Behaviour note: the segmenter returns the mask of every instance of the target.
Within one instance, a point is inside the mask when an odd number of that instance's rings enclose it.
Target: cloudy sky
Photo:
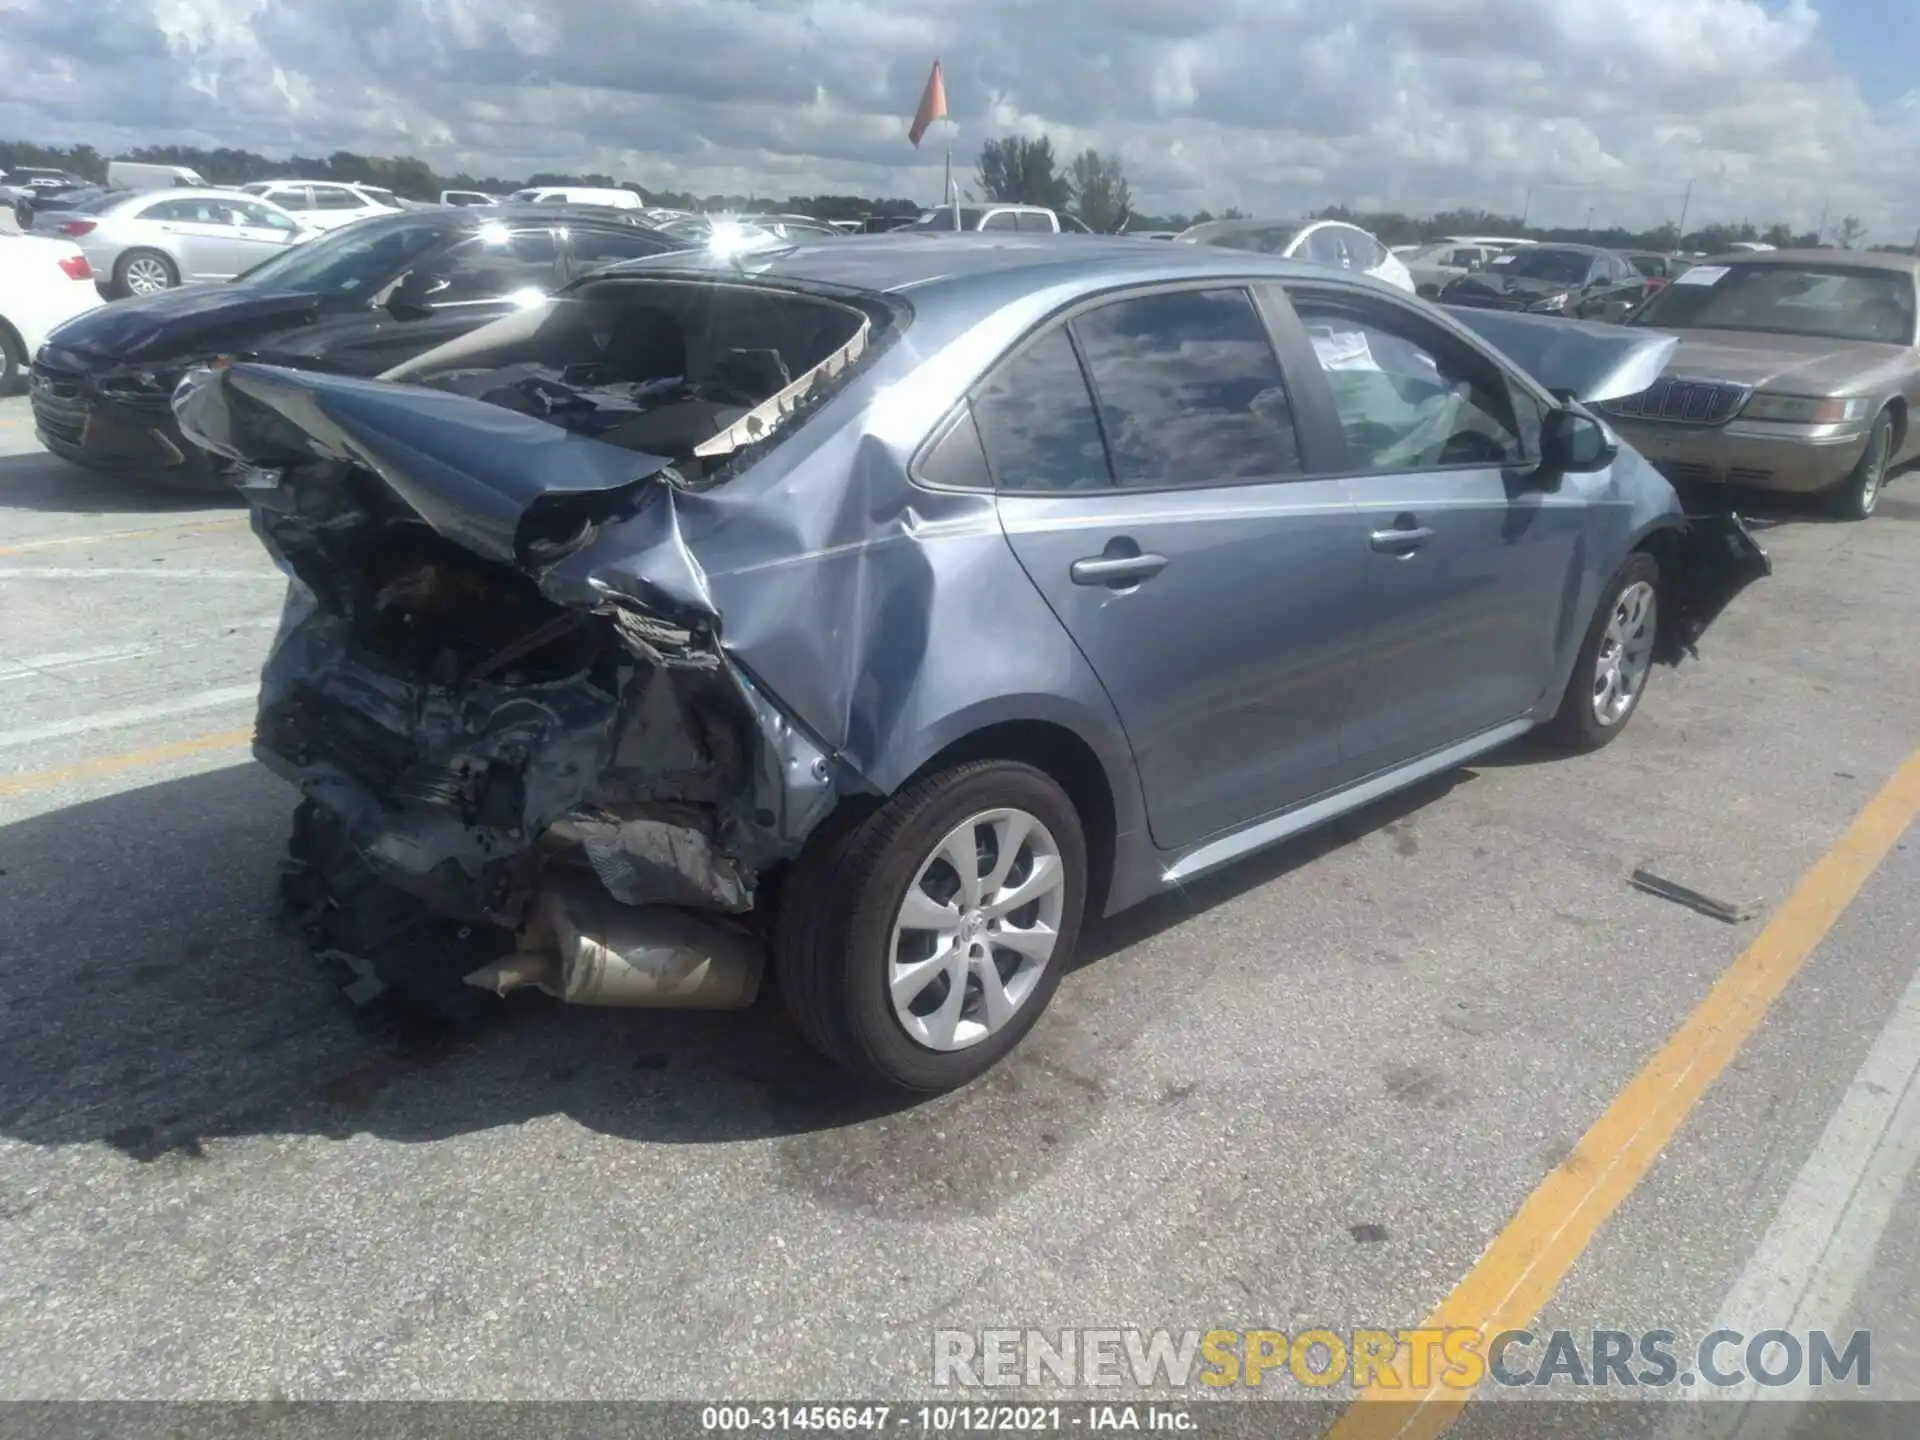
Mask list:
[[[1530,213],[1538,223],[1654,223],[1677,216],[1688,180],[1695,182],[1689,221],[1861,216],[1876,240],[1912,240],[1920,208],[1920,0],[1180,0],[540,0],[0,0],[0,136],[116,147],[148,142],[238,145],[271,153],[408,153],[482,173],[600,170],[656,188],[771,194],[831,192],[938,199],[945,126],[914,151],[903,133],[935,57],[943,60],[963,173],[986,137],[1048,132],[1062,152],[1092,145],[1121,154],[1142,208],[1166,211],[1230,206],[1284,216],[1329,203],[1419,211],[1469,204]]]

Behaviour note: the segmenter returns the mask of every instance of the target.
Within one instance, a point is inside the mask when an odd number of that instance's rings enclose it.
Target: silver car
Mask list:
[[[78,243],[104,287],[117,296],[152,294],[188,283],[230,279],[314,233],[276,204],[232,191],[178,188],[139,192],[109,192],[73,210],[45,213],[35,218],[35,232],[68,237]]]
[[[243,462],[258,534],[295,579],[263,683],[254,750],[305,795],[284,893],[296,919],[364,996],[537,987],[574,1003],[723,1008],[751,1003],[767,962],[796,1024],[828,1057],[892,1086],[939,1091],[976,1077],[1029,1031],[1072,962],[1083,923],[1148,899],[1538,729],[1573,751],[1617,738],[1643,701],[1656,659],[1675,659],[1767,558],[1732,516],[1687,518],[1668,483],[1582,403],[1643,390],[1674,347],[1670,336],[1490,311],[1457,317],[1361,274],[1213,246],[902,235],[729,258],[698,250],[617,266],[370,381],[246,363],[189,373],[172,402],[190,439]]]

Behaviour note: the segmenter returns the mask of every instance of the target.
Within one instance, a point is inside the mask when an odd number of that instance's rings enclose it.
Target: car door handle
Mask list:
[[[1103,585],[1115,588],[1125,588],[1142,582],[1158,574],[1168,563],[1167,557],[1156,554],[1145,553],[1132,555],[1105,555],[1074,560],[1070,568],[1070,577],[1075,584],[1090,586]]]
[[[1370,543],[1373,550],[1386,553],[1406,553],[1418,548],[1434,536],[1434,530],[1424,527],[1379,530],[1372,532]]]

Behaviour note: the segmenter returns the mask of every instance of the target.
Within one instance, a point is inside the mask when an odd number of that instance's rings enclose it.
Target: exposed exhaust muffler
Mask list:
[[[589,881],[545,888],[536,899],[517,952],[466,975],[466,983],[501,994],[526,986],[534,986],[565,1002],[579,1005],[717,1010],[744,1009],[755,1000],[766,960],[762,948],[744,932],[668,906],[622,906]]]

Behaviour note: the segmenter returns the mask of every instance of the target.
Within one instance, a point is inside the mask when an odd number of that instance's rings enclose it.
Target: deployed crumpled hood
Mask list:
[[[553,495],[602,495],[628,488],[668,468],[672,461],[569,433],[551,424],[489,403],[424,387],[325,375],[248,363],[189,374],[174,398],[175,413],[190,441],[218,454],[253,464],[273,463],[262,449],[278,447],[284,461],[317,455],[370,469],[438,534],[481,555],[511,565],[521,563],[522,524],[536,500]]]
[[[1893,344],[1844,341],[1823,337],[1705,330],[1680,332],[1678,349],[1668,369],[1690,378],[1721,380],[1805,395],[1847,394],[1875,389],[1913,366],[1911,349]]]
[[[105,355],[130,363],[161,361],[207,353],[209,347],[242,348],[251,339],[303,321],[316,313],[320,302],[314,295],[233,283],[185,286],[148,296],[119,300],[81,316],[62,329],[59,343],[65,348]]]
[[[1570,394],[1584,403],[1597,403],[1641,393],[1657,379],[1680,343],[1679,337],[1668,332],[1550,316],[1465,308],[1451,312],[1454,319],[1496,348],[1548,390]]]

